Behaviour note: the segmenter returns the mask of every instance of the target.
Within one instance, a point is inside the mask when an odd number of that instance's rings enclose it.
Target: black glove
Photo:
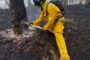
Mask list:
[[[34,24],[32,23],[34,22],[31,22],[30,21],[29,26]]]

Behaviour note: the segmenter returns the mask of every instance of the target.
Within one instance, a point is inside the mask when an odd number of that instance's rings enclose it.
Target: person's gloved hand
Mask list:
[[[30,21],[29,26],[34,24],[32,23],[34,22],[31,22]]]
[[[30,22],[28,25],[28,26],[31,31],[35,31],[37,29],[31,25],[33,25],[33,22]]]

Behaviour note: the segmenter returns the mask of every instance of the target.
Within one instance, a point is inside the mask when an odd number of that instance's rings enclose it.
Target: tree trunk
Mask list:
[[[89,1],[89,6],[90,4],[90,0]]]
[[[24,1],[22,0],[10,0],[10,13],[12,26],[14,34],[19,35],[22,33],[22,30],[20,26],[20,21],[24,18],[26,17],[26,12],[24,4]]]

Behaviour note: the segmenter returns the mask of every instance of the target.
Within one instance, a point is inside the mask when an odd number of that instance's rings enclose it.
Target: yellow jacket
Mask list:
[[[45,26],[42,28],[45,30],[49,30],[55,27],[55,21],[58,16],[62,16],[62,14],[59,8],[52,3],[47,4],[46,2],[44,5],[43,11],[41,11],[41,13],[39,17],[40,18],[38,18],[32,23],[35,25],[37,25],[44,20],[47,20],[47,22]],[[60,21],[64,20],[64,17],[63,17],[59,19]],[[60,15],[60,13],[61,13],[61,14]]]

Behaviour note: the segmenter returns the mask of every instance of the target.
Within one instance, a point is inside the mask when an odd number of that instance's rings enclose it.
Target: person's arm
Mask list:
[[[47,10],[49,14],[48,20],[47,24],[43,27],[44,30],[48,30],[51,26],[52,28],[52,26],[55,22],[56,17],[57,19],[58,13],[59,12],[60,12],[59,8],[54,5],[55,4],[49,3],[48,8],[47,6]]]
[[[42,10],[41,13],[39,17],[32,23],[35,25],[37,25],[44,20],[45,16],[44,17],[44,12]]]
[[[47,23],[43,28],[44,30],[48,30],[54,23],[54,19],[56,19],[52,16],[53,17],[49,17],[49,19]]]

